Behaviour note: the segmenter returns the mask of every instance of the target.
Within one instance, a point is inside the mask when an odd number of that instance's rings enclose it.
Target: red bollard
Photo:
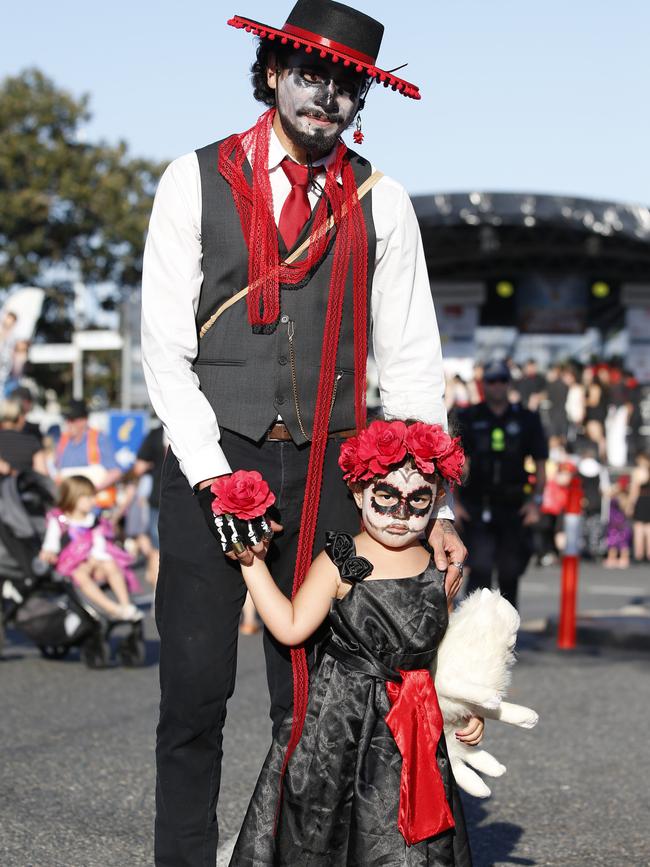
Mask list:
[[[565,517],[566,546],[562,561],[560,609],[557,642],[557,648],[562,649],[574,649],[576,645],[576,611],[579,565],[580,560],[579,554],[580,530],[583,492],[579,476],[574,475],[569,485]]]

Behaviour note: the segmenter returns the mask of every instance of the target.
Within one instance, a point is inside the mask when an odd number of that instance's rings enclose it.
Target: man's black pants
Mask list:
[[[157,732],[157,765],[155,859],[156,867],[215,867],[218,836],[216,809],[221,776],[222,736],[227,701],[234,691],[239,620],[246,590],[239,566],[226,558],[205,524],[205,520],[173,453],[169,451],[163,467],[159,526],[161,562],[156,595],[156,620],[160,636],[160,717]],[[259,444],[223,430],[221,444],[233,470],[254,468],[261,472],[276,496],[284,531],[273,540],[268,560],[274,578],[286,596],[291,593],[310,446],[297,447],[291,442],[263,442]],[[337,465],[340,440],[330,439],[326,452],[315,553],[324,547],[324,530],[335,529],[356,533],[360,527],[358,513]],[[292,703],[292,677],[289,651],[265,632],[264,645],[274,734]]]
[[[500,592],[516,609],[517,606],[518,584],[521,576],[526,570],[532,551],[530,530],[522,525],[522,517],[516,508],[501,507],[493,510],[490,522],[482,521],[481,509],[477,507],[468,509],[472,519],[462,526],[462,536],[468,550],[468,565],[470,569],[466,590],[467,595],[479,588],[492,586],[492,575],[495,570]]]

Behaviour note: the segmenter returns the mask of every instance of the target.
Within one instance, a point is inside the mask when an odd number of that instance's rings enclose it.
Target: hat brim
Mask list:
[[[243,29],[255,36],[273,41],[277,40],[283,45],[292,44],[295,49],[304,48],[307,53],[318,52],[321,58],[329,58],[333,63],[341,62],[344,67],[354,67],[355,72],[364,73],[379,83],[412,99],[421,100],[421,95],[417,86],[388,72],[361,58],[354,52],[345,46],[326,41],[319,41],[318,34],[310,34],[310,37],[281,29],[277,29],[261,23],[237,15],[226,22],[237,29]]]

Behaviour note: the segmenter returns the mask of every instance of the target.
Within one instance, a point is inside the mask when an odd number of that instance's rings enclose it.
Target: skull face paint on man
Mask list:
[[[290,139],[314,158],[320,158],[331,151],[341,133],[351,124],[358,109],[364,78],[339,64],[334,64],[300,51],[290,55],[280,68],[270,71],[269,85],[276,88],[276,105],[283,130]]]
[[[435,502],[437,490],[436,483],[426,478],[408,462],[403,466],[381,477],[376,477],[361,491],[354,492],[355,502],[361,510],[364,527],[375,540],[388,547],[401,548],[421,537],[427,527]]]

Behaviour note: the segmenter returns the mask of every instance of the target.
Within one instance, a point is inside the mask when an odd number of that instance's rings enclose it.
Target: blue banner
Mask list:
[[[115,454],[116,459],[121,469],[125,470],[131,467],[135,461],[137,452],[147,433],[148,421],[148,413],[144,411],[129,411],[111,410],[108,414],[108,432]]]

